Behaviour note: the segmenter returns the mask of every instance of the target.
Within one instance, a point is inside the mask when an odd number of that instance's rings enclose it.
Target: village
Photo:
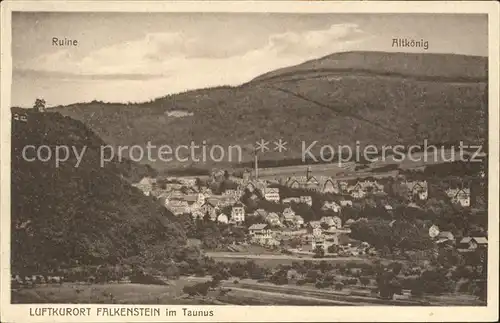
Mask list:
[[[257,245],[272,250],[280,250],[284,253],[317,257],[377,256],[381,251],[379,246],[374,246],[359,237],[353,238],[351,227],[361,222],[370,220],[370,209],[374,218],[383,217],[390,227],[399,220],[395,210],[409,210],[423,214],[432,208],[433,201],[449,205],[456,213],[469,212],[478,198],[471,192],[471,188],[462,183],[449,185],[433,197],[428,179],[409,180],[403,176],[387,179],[361,178],[354,180],[338,180],[332,177],[314,176],[310,167],[304,167],[305,175],[285,178],[265,179],[256,178],[255,172],[244,170],[239,177],[222,170],[212,173],[212,177],[204,179],[193,177],[144,178],[134,185],[146,195],[154,198],[176,216],[189,216],[194,221],[209,221],[219,225],[243,229],[244,237],[232,242],[232,246],[226,246],[226,250],[237,251],[243,249],[237,245]],[[487,246],[486,229],[480,227],[478,236],[454,228],[441,228],[440,222],[426,218],[421,223],[426,235],[437,246],[452,246],[461,252],[470,252]]]

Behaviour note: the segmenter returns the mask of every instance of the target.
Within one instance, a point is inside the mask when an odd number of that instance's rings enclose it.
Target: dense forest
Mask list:
[[[29,112],[25,123],[13,119],[12,130],[11,216],[12,248],[12,273],[50,273],[78,266],[124,265],[148,267],[156,262],[168,262],[185,247],[186,237],[182,227],[171,213],[130,184],[142,176],[151,175],[152,169],[132,162],[115,160],[101,168],[99,161],[99,147],[105,143],[80,122],[56,113],[43,113]],[[56,167],[53,157],[47,161],[27,161],[23,156],[23,148],[28,145],[39,147],[46,144],[54,154],[58,144],[76,148],[80,151],[87,147],[79,165],[74,155]],[[28,158],[35,157],[32,150]]]

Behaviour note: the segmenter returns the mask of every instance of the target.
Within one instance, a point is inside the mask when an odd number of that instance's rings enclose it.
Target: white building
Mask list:
[[[276,213],[272,212],[266,216],[266,222],[270,224],[270,225],[277,226],[281,225],[280,217]]]
[[[233,206],[231,210],[231,217],[230,221],[231,223],[240,224],[244,222],[245,220],[245,213],[244,206],[241,204],[237,204]]]
[[[306,204],[310,206],[312,206],[312,197],[310,196],[300,196],[300,202]]]
[[[279,188],[265,188],[264,191],[264,198],[269,201],[277,202],[277,204],[280,200]]]
[[[341,207],[351,206],[352,208],[353,204],[352,200],[347,200],[343,199],[345,200],[340,200],[340,203]]]
[[[300,203],[300,198],[298,197],[290,197],[288,198],[284,198],[282,201],[283,204],[291,204],[292,202],[295,203]]]
[[[227,224],[229,221],[228,216],[226,214],[222,213],[217,217],[217,222]]]
[[[329,210],[334,212],[337,213],[341,211],[341,206],[337,203],[334,201],[328,202],[330,201],[325,201],[322,207],[322,210],[325,211],[329,211]]]

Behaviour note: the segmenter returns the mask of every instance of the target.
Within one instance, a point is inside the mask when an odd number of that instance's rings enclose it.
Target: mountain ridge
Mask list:
[[[358,140],[365,145],[421,144],[425,138],[430,142],[457,142],[461,140],[472,143],[482,142],[487,136],[485,115],[487,83],[487,58],[477,56],[370,52],[347,52],[334,54],[264,74],[240,86],[226,86],[188,91],[163,97],[139,104],[110,104],[95,102],[56,108],[61,113],[82,121],[112,145],[146,145],[148,141],[158,145],[166,144],[179,145],[191,142],[225,146],[237,144],[243,148],[243,162],[253,159],[253,146],[259,139],[274,140],[282,138],[290,144],[290,149],[283,153],[270,152],[265,155],[270,159],[296,158],[301,155],[300,143],[317,141],[325,145],[355,145]],[[194,115],[184,118],[167,117],[167,112],[173,110],[187,111]],[[185,166],[181,163],[164,164],[151,162],[158,169]],[[381,125],[392,131],[383,131]],[[332,75],[332,65],[336,69]]]
[[[357,51],[347,51],[345,52],[335,53],[311,60],[292,66],[282,68],[260,75],[249,82],[268,80],[270,76],[278,76],[284,74],[283,72],[290,71],[297,73],[302,69],[312,70],[319,67],[325,69],[324,65],[331,66],[339,65],[336,69],[330,66],[330,70],[343,72],[356,71],[363,71],[367,73],[381,74],[385,74],[404,77],[419,77],[447,81],[452,80],[458,77],[475,81],[480,80],[487,81],[487,57],[480,56],[440,53],[425,53],[425,54],[401,52]],[[433,60],[439,60],[439,66],[434,70],[429,71],[425,68],[425,64]],[[484,65],[484,69],[476,69],[478,63]],[[395,60],[394,64],[390,65],[388,64],[391,60]]]

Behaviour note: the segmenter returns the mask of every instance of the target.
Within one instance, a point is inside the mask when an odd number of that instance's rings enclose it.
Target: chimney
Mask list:
[[[254,160],[255,174],[255,178],[257,181],[258,177],[258,159],[257,150],[254,150]]]

